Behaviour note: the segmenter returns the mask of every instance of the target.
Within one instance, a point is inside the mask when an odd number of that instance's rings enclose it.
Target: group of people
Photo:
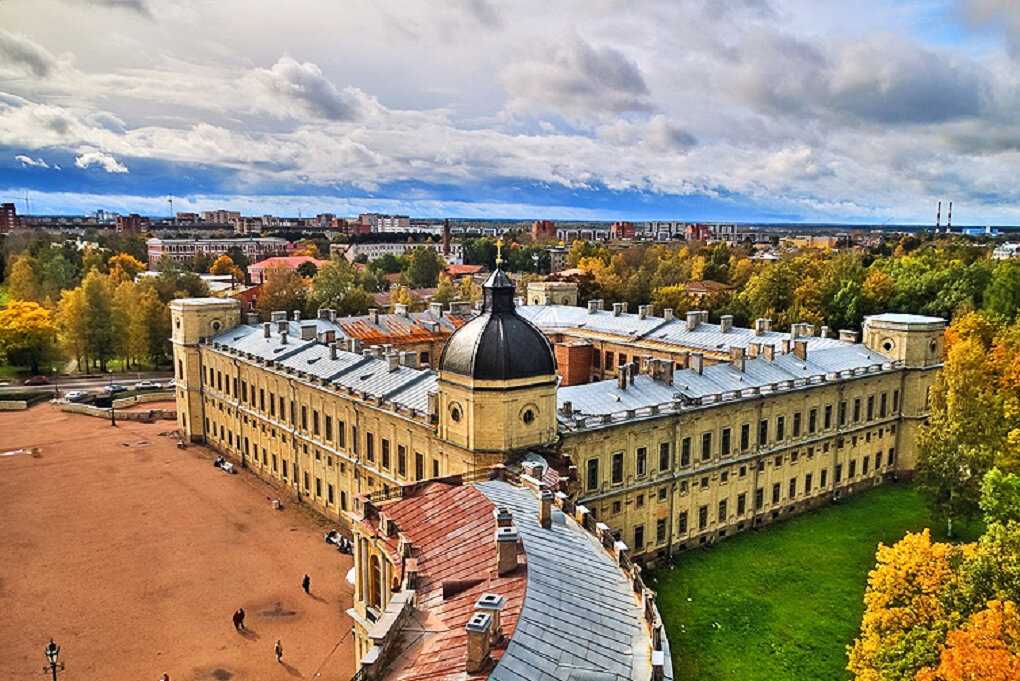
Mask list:
[[[232,622],[236,631],[241,632],[247,631],[244,623],[246,614],[244,608],[240,607],[232,614]],[[283,655],[283,649],[281,641],[278,639],[275,643],[274,648],[274,652],[277,662],[282,663]],[[301,585],[302,589],[305,593],[310,595],[310,576],[306,574],[302,577]],[[160,681],[169,681],[168,677]]]
[[[352,554],[353,550],[352,542],[344,536],[336,529],[332,529],[325,533],[324,538],[326,543],[335,545],[340,552],[347,554]]]

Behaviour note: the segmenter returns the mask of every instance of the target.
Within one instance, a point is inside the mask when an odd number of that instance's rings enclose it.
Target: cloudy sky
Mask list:
[[[177,211],[231,206],[248,214],[386,211],[425,216],[931,222],[937,199],[954,200],[954,224],[1020,224],[1020,7],[1018,0],[641,0],[395,0],[0,0],[0,200],[31,201],[33,212],[84,212],[102,208],[166,215],[170,193]]]

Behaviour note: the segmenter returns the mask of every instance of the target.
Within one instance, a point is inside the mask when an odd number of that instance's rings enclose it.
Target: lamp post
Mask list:
[[[47,664],[42,671],[51,673],[53,681],[57,681],[57,672],[64,669],[64,664],[58,661],[58,657],[60,652],[60,646],[51,638],[49,642],[44,649],[44,655],[47,661]]]

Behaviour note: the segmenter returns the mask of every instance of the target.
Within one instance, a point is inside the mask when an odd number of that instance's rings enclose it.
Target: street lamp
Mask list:
[[[64,669],[64,664],[58,661],[58,657],[60,652],[60,646],[51,638],[49,642],[44,649],[44,655],[48,663],[43,669],[44,673],[48,671],[52,674],[53,681],[57,681],[57,672]]]

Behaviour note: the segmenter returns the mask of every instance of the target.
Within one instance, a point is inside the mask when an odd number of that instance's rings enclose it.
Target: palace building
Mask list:
[[[462,569],[421,575],[422,588],[407,580],[411,557],[424,570],[426,549],[454,559],[458,551],[429,534],[451,530],[463,503],[472,503],[483,526],[466,531],[463,547],[499,560],[487,518],[494,507],[513,507],[514,517],[539,517],[548,498],[555,499],[556,529],[614,551],[616,567],[654,560],[782,517],[914,471],[917,429],[927,416],[929,388],[941,364],[944,320],[913,315],[883,314],[866,318],[862,343],[845,331],[836,339],[799,324],[789,334],[772,331],[766,319],[745,330],[724,319],[710,325],[705,313],[657,317],[646,306],[636,316],[620,308],[517,305],[512,282],[498,268],[484,285],[484,305],[448,337],[435,369],[419,368],[419,352],[365,346],[346,338],[327,309],[310,321],[276,312],[270,322],[242,321],[238,303],[219,299],[184,299],[171,302],[179,427],[191,441],[206,443],[338,522],[357,538],[355,616],[358,657],[379,673],[379,658],[393,657],[413,666],[441,657],[443,633],[399,654],[377,626],[407,617],[399,594],[411,591],[437,619],[436,630],[456,633],[458,664],[474,659],[472,634],[448,616],[453,608],[465,622],[475,597],[506,594],[509,645],[488,648],[487,661],[463,678],[522,678],[562,678],[556,671],[510,674],[518,637],[538,636],[526,626],[533,571],[558,549],[526,522],[515,525],[527,566],[523,606],[514,581]],[[663,650],[649,616],[650,638],[649,654]],[[410,674],[370,678],[461,678]],[[537,643],[520,649],[522,655],[539,656]],[[457,606],[442,604],[462,587]]]

